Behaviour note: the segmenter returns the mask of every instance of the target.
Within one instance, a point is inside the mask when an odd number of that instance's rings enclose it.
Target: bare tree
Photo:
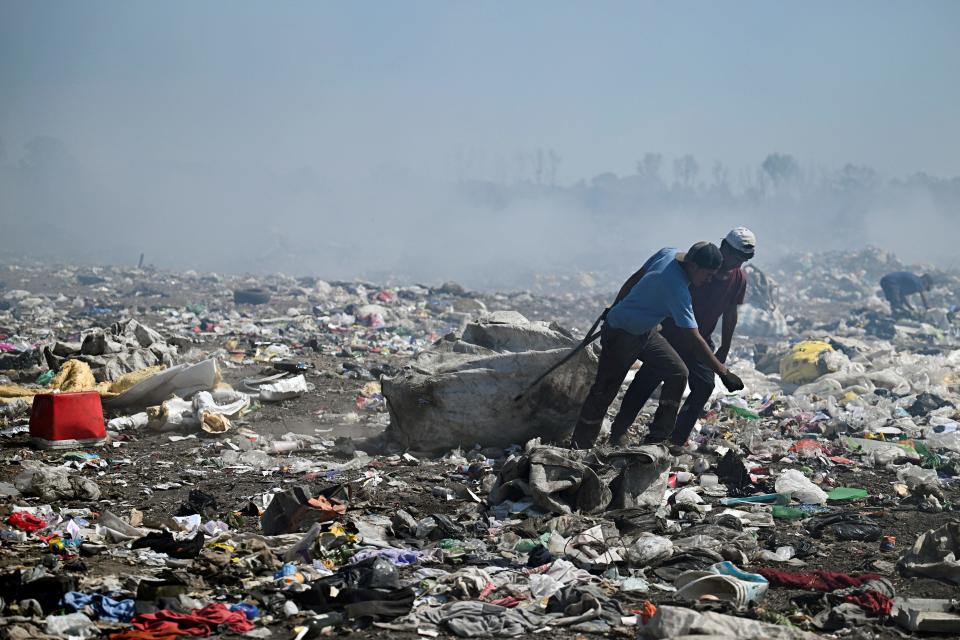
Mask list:
[[[772,153],[767,156],[761,164],[761,182],[765,184],[768,180],[778,189],[797,181],[800,176],[800,169],[799,165],[794,157],[788,154]]]
[[[537,149],[533,157],[534,163],[535,184],[542,185],[543,183],[543,177],[545,168],[544,161],[544,153],[542,148],[537,148]]]
[[[642,177],[652,182],[657,182],[661,180],[659,174],[661,169],[663,157],[660,153],[647,152],[637,164],[637,173]]]
[[[714,162],[711,172],[713,179],[713,184],[714,188],[722,190],[729,190],[729,170],[720,160]]]
[[[700,166],[691,154],[687,154],[679,158],[675,159],[673,164],[675,181],[683,188],[688,189],[695,185]]]
[[[549,166],[549,182],[550,186],[556,186],[556,178],[557,170],[562,161],[562,157],[551,148],[548,152]]]

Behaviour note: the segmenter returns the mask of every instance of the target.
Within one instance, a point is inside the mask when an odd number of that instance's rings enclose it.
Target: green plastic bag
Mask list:
[[[850,487],[836,487],[827,494],[828,501],[860,500],[868,497],[869,493],[865,489]]]
[[[534,539],[522,539],[517,542],[513,549],[521,553],[528,553],[536,547],[541,545],[545,546],[549,541],[551,536],[549,532],[547,532]]]
[[[797,508],[779,505],[775,505],[772,510],[772,514],[775,519],[787,520],[791,521],[798,520],[808,517],[808,514],[802,510]]]
[[[748,409],[745,409],[738,406],[732,405],[727,405],[727,410],[740,417],[745,418],[749,420],[757,420],[761,417],[756,413]]]

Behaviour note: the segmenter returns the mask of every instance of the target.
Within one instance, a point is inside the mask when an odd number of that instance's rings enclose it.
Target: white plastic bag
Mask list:
[[[910,491],[915,491],[918,487],[923,486],[940,487],[940,482],[936,470],[932,469],[925,469],[913,464],[907,464],[897,470],[897,479],[906,484]]]
[[[639,538],[629,547],[627,553],[628,559],[633,565],[640,566],[649,566],[657,562],[673,556],[674,546],[671,540],[665,537],[654,535],[648,535]]]
[[[825,504],[827,500],[827,494],[799,471],[794,469],[789,469],[782,472],[777,478],[775,484],[775,489],[777,493],[786,493],[791,494],[794,499],[804,504]]]
[[[299,375],[270,384],[265,384],[260,387],[260,399],[269,402],[281,401],[298,397],[309,390],[307,383],[303,375]]]

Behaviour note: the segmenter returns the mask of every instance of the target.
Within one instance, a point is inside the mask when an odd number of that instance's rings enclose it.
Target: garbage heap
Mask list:
[[[141,269],[8,265],[0,269],[0,326],[4,387],[22,391],[0,410],[0,633],[5,637],[154,638],[225,635],[305,638],[351,630],[432,637],[510,637],[545,631],[588,636],[790,638],[960,634],[954,600],[960,579],[957,475],[960,470],[960,359],[949,307],[950,275],[930,295],[935,318],[889,319],[876,292],[875,275],[894,264],[860,253],[814,256],[774,269],[785,333],[739,334],[730,364],[747,384],[739,394],[716,392],[681,456],[638,443],[656,406],[645,408],[626,447],[573,451],[561,446],[596,357],[589,349],[525,402],[549,400],[550,421],[537,425],[519,395],[528,373],[538,373],[577,343],[599,307],[592,294],[470,293],[459,287],[327,282],[278,276],[247,278]],[[31,398],[64,387],[69,378],[102,398],[106,442],[95,448],[38,449],[30,444]],[[819,291],[823,302],[801,297],[791,282]],[[570,330],[548,323],[556,317],[573,318]],[[87,334],[104,346],[83,353]],[[109,389],[132,374],[134,383]]]

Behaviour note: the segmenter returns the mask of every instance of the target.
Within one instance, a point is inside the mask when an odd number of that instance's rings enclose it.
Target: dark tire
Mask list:
[[[234,291],[234,300],[235,304],[249,304],[256,305],[265,304],[270,301],[270,293],[265,289],[254,288]]]

